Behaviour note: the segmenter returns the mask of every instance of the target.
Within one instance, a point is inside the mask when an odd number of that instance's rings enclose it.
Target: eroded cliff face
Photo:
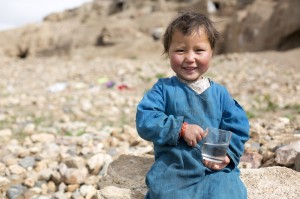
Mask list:
[[[300,46],[299,35],[300,25],[298,8],[300,2],[296,0],[280,1],[267,0],[261,1],[208,1],[204,0],[176,1],[167,1],[163,0],[151,1],[136,1],[132,0],[118,1],[104,1],[96,0],[90,3],[87,3],[78,8],[59,13],[54,13],[46,17],[42,23],[36,24],[32,24],[12,30],[6,31],[0,33],[0,55],[9,57],[24,58],[32,56],[52,56],[56,55],[63,56],[83,48],[83,54],[88,47],[90,56],[95,55],[109,56],[116,49],[125,48],[130,45],[130,53],[118,54],[113,56],[134,57],[138,57],[142,46],[147,46],[149,53],[152,51],[162,50],[161,45],[156,45],[160,39],[163,31],[169,22],[179,10],[188,9],[192,9],[204,13],[209,14],[224,37],[224,42],[219,53],[238,52],[251,52],[269,50],[286,50]]]
[[[249,52],[272,50],[276,50],[283,51],[299,47],[300,43],[300,14],[299,12],[300,2],[295,0],[289,0],[287,1],[256,1],[243,9],[236,12],[231,19],[226,29],[225,38],[226,42],[224,52],[244,52],[251,51]]]

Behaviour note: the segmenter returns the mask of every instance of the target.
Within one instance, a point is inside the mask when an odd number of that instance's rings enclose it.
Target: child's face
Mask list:
[[[188,36],[183,35],[179,30],[175,30],[173,34],[172,39],[168,53],[170,59],[170,63],[173,70],[177,76],[185,80],[192,81],[196,80],[204,74],[208,70],[210,61],[212,57],[213,51],[211,47],[207,37],[203,30],[201,28],[197,34],[196,32]]]

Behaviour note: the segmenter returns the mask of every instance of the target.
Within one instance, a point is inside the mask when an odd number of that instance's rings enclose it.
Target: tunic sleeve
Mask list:
[[[223,129],[228,130],[232,132],[232,134],[230,142],[229,149],[227,152],[230,157],[231,161],[232,160],[229,166],[232,170],[238,166],[240,159],[244,152],[244,146],[245,142],[249,139],[249,122],[245,112],[242,107],[238,104],[238,102],[233,99],[226,90],[226,96],[224,99],[224,107],[221,121],[220,128]]]
[[[164,95],[164,91],[163,87],[162,80],[159,80],[144,96],[140,103],[139,103],[137,107],[136,120],[136,124],[137,130],[140,136],[144,139],[152,142],[155,144],[163,145],[165,144],[172,145],[176,145],[178,141],[178,138],[181,126],[183,122],[184,117],[182,116],[166,115],[165,113],[166,101]]]

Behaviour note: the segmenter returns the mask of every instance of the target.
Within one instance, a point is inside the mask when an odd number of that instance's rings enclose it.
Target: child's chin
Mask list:
[[[199,79],[199,77],[197,76],[185,76],[183,79],[187,81],[195,81]]]

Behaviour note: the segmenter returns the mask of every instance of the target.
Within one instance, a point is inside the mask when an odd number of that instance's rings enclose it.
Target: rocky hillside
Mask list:
[[[224,42],[218,53],[241,52],[253,52],[269,50],[289,50],[300,46],[299,32],[300,28],[300,18],[298,10],[300,2],[296,0],[287,0],[283,2],[274,0],[264,0],[260,1],[248,0],[239,1],[233,0],[212,1],[208,0],[178,0],[174,1],[160,0],[147,0],[143,1],[133,0],[94,0],[93,2],[84,4],[83,6],[60,13],[54,13],[46,17],[42,23],[29,25],[13,30],[5,31],[0,33],[0,56],[16,57],[23,58],[29,57],[58,55],[63,56],[69,55],[79,50],[88,57],[107,56],[130,58],[151,56],[153,52],[158,52],[155,56],[159,56],[161,45],[157,42],[166,26],[178,10],[190,9],[209,14],[224,38]],[[114,49],[127,49],[118,52]]]
[[[202,1],[144,1],[125,1],[122,5],[117,3],[122,1],[95,1],[76,9],[50,15],[40,24],[35,24],[17,29],[0,33],[0,57],[1,61],[0,86],[0,198],[96,198],[99,190],[104,190],[107,171],[111,162],[116,160],[121,154],[152,155],[152,145],[138,137],[135,127],[135,116],[136,106],[145,92],[159,78],[173,75],[166,58],[161,56],[162,48],[159,38],[162,30],[178,10],[190,6],[203,8]],[[246,144],[246,150],[240,165],[241,169],[248,168],[244,172],[244,177],[251,176],[248,169],[255,169],[255,175],[263,171],[263,167],[276,166],[276,176],[280,171],[280,167],[288,168],[295,172],[300,170],[300,131],[300,69],[298,61],[300,53],[300,47],[278,52],[273,46],[271,51],[215,54],[208,76],[218,83],[224,84],[245,109],[249,117],[251,126],[250,134],[251,138]],[[247,11],[247,16],[244,21],[250,20],[256,1],[248,1],[244,4],[236,4],[232,1],[214,4],[219,9],[210,15],[215,19],[227,19],[226,24],[236,24],[235,20],[231,23],[228,14],[234,11],[233,18]],[[269,13],[296,5],[297,1],[286,1],[281,4],[277,1],[265,0],[264,4],[273,5]],[[296,38],[293,32],[282,32],[282,36],[274,35],[274,42],[277,36],[281,38]],[[247,183],[253,190],[255,179],[247,179]],[[226,39],[227,25],[220,27]],[[290,190],[298,196],[297,188],[291,186]],[[250,49],[246,51],[256,51],[263,49]],[[285,181],[290,179],[285,174]]]

